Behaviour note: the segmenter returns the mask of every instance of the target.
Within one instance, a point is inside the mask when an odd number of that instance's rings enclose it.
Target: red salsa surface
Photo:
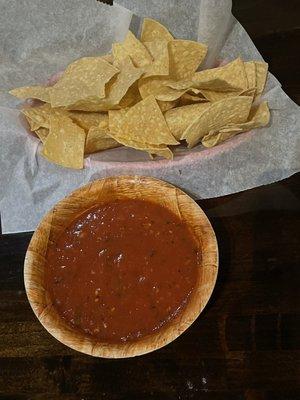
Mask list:
[[[166,208],[148,201],[127,199],[116,201],[91,208],[79,216],[48,249],[45,282],[57,312],[73,327],[100,340],[115,343],[134,340],[154,332],[180,313],[185,306],[195,285],[199,262],[199,252],[194,238],[187,225]]]

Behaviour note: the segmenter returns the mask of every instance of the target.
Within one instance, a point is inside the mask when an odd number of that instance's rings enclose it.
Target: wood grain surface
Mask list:
[[[200,201],[201,206],[208,215],[217,235],[220,251],[220,269],[216,287],[210,302],[195,324],[177,340],[159,351],[138,358],[119,360],[97,359],[74,352],[53,339],[37,321],[26,298],[23,282],[23,260],[32,234],[5,235],[0,238],[0,400],[35,400],[154,399],[281,400],[295,400],[300,398],[300,333],[300,306],[299,302],[300,268],[300,195],[299,174],[284,181],[222,198]],[[299,0],[235,0],[233,4],[233,13],[244,26],[260,51],[270,65],[270,69],[281,82],[284,89],[295,102],[300,103],[299,49],[300,35],[299,25],[300,5]]]

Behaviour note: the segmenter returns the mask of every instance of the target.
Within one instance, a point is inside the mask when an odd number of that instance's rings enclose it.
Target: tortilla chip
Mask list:
[[[168,42],[165,40],[155,40],[157,41],[147,42],[143,43],[153,58],[153,62],[147,66],[146,72],[143,77],[156,76],[167,76],[169,73],[169,59]]]
[[[22,114],[24,114],[29,124],[32,131],[34,131],[41,127],[48,128],[49,128],[49,119],[51,111],[51,106],[48,104],[44,104],[41,106],[35,107],[25,108],[21,110]]]
[[[41,141],[43,143],[45,143],[45,141],[49,133],[49,129],[41,127],[41,128],[36,129],[35,132],[38,137]]]
[[[183,106],[174,108],[168,111],[164,114],[166,121],[174,137],[178,140],[180,140],[182,135],[185,130],[194,120],[198,118],[201,113],[211,105],[207,101],[206,103],[202,103]]]
[[[149,18],[144,18],[142,26],[141,39],[142,42],[147,42],[159,40],[164,40],[169,41],[173,39],[173,37],[167,29],[161,24],[159,22]]]
[[[130,138],[130,140],[154,145],[174,145],[178,143],[171,133],[167,125],[164,117],[154,97],[155,96],[149,96],[128,110],[122,122],[121,130],[122,132],[122,136]]]
[[[207,46],[201,43],[196,42],[188,40],[173,40],[168,43],[169,44],[170,72],[170,77],[177,80],[190,78],[197,69],[204,59],[206,55],[207,51]]]
[[[114,59],[112,54],[111,53],[107,53],[109,54],[106,54],[100,57],[103,59],[103,60],[111,64],[113,63]]]
[[[130,87],[125,95],[121,100],[119,104],[119,107],[122,108],[127,108],[127,107],[135,105],[137,103],[142,100],[138,87],[138,81],[137,81]]]
[[[162,76],[155,77],[156,77],[143,78],[139,80],[138,85],[140,94],[143,99],[151,95],[155,95],[161,92],[163,87],[164,87],[170,82],[171,82],[169,78]]]
[[[143,73],[143,70],[134,66],[130,58],[128,56],[119,62],[120,73],[116,76],[107,84],[106,89],[106,97],[99,104],[99,110],[104,111],[115,108],[119,108],[119,104],[130,88],[140,77]]]
[[[64,106],[70,109],[89,111],[97,111],[96,107],[101,100],[105,97],[105,86],[110,80],[114,76],[119,72],[119,70],[100,57],[86,57],[78,60],[68,66],[60,80],[53,86],[49,88],[51,103],[52,107],[57,107]]]
[[[269,123],[270,118],[270,114],[267,103],[265,102],[257,106],[252,108],[249,115],[248,121],[244,123],[238,124],[229,124],[217,132],[211,132],[207,135],[202,138],[202,144],[206,147],[212,147],[240,133],[265,126]]]
[[[88,154],[112,148],[119,147],[120,145],[119,143],[112,138],[107,134],[107,130],[104,130],[99,127],[91,127],[88,132],[86,139],[85,146],[85,153]]]
[[[248,89],[257,87],[256,86],[256,67],[254,61],[250,61],[248,62],[244,62],[244,66],[246,74],[247,80],[247,87]]]
[[[235,91],[239,92],[248,88],[248,84],[243,61],[239,58],[221,67],[204,70],[196,73],[192,76],[190,80],[185,80],[177,82],[170,82],[166,84],[174,89],[181,90],[188,88],[196,88],[202,90],[204,89],[209,90],[225,92],[230,92]]]
[[[180,98],[180,103],[179,101],[180,106],[190,105],[191,104],[203,102],[208,102],[208,100],[204,97],[203,97],[201,93],[198,95],[192,94],[188,92],[185,92]]]
[[[122,44],[123,48],[127,54],[128,55],[130,56],[133,62],[136,67],[144,67],[152,63],[152,58],[146,47],[143,44],[143,43],[138,40],[131,31],[129,31],[126,36],[125,40]]]
[[[268,71],[268,64],[264,62],[261,62],[255,61],[256,75],[256,98],[257,98],[262,94],[265,87]]]
[[[72,119],[72,121],[87,132],[93,127],[99,127],[104,130],[109,128],[108,127],[108,113],[86,112],[75,111],[71,111],[66,114]]]
[[[217,131],[227,124],[232,123],[239,123],[247,121],[252,102],[252,97],[242,96],[236,96],[213,103],[201,113],[199,117],[188,126],[182,135],[181,139],[185,139],[188,143],[188,147],[193,147],[207,134],[212,131]]]
[[[173,154],[169,148],[165,145],[158,145],[146,143],[144,141],[140,141],[132,140],[131,137],[124,135],[123,124],[124,119],[128,111],[129,110],[113,110],[109,111],[109,131],[108,135],[115,139],[116,141],[125,146],[134,148],[135,149],[143,151],[147,151],[150,155],[152,154],[156,154],[169,159],[173,158]]]
[[[228,124],[221,129],[220,131],[230,131],[234,129],[238,129],[242,132],[265,126],[269,123],[270,117],[270,113],[269,108],[267,102],[263,102],[257,106],[252,106],[252,107],[249,114],[247,122],[236,124]]]
[[[49,89],[48,87],[40,86],[29,86],[25,87],[22,87],[14,89],[8,92],[12,95],[20,99],[26,99],[31,98],[40,100],[44,102],[49,103],[50,102]]]
[[[212,102],[216,102],[226,98],[233,97],[242,94],[242,92],[241,91],[237,92],[225,92],[208,90],[202,89],[204,90],[201,90],[202,95],[209,101]]]
[[[86,134],[83,129],[76,125],[69,117],[64,116],[50,115],[50,128],[49,133],[45,141],[42,152],[41,154],[50,161],[65,167],[79,169],[83,168],[84,150]]]
[[[169,110],[175,108],[173,107],[177,107],[179,102],[179,98],[178,100],[168,101],[161,101],[157,100],[157,104],[158,104],[162,112],[163,113],[164,113]]]
[[[123,109],[119,110],[111,110],[108,112],[108,116],[109,124],[108,123],[109,128],[109,132],[113,132],[117,134],[120,134],[121,132],[121,127],[124,116],[125,116],[128,109]]]
[[[155,154],[163,157],[168,159],[172,159],[173,158],[173,154],[172,152],[167,146],[163,145],[158,145],[150,144],[133,140],[128,137],[125,137],[110,131],[109,135],[122,145],[133,148],[137,150],[146,151],[150,155]]]

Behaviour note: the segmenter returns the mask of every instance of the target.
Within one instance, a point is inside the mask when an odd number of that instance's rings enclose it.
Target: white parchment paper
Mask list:
[[[271,122],[269,127],[244,133],[212,149],[203,149],[200,145],[192,150],[178,149],[174,161],[162,160],[149,161],[148,156],[141,152],[125,148],[118,148],[95,154],[85,159],[85,169],[79,171],[63,168],[50,163],[39,155],[39,141],[26,131],[18,110],[21,103],[6,92],[10,89],[19,86],[43,83],[53,74],[65,68],[68,63],[82,56],[102,54],[109,51],[113,42],[123,39],[129,27],[137,33],[143,15],[157,19],[167,26],[176,37],[203,41],[210,47],[205,67],[214,66],[217,60],[231,60],[239,56],[246,60],[262,58],[244,29],[231,15],[231,0],[119,0],[113,7],[91,0],[46,0],[0,0],[0,208],[3,234],[33,230],[44,214],[59,200],[76,188],[92,180],[119,174],[149,175],[166,180],[182,188],[195,197],[202,198],[221,196],[283,179],[300,170],[300,121],[299,108],[282,90],[278,81],[270,73],[263,99],[268,101],[271,109]]]

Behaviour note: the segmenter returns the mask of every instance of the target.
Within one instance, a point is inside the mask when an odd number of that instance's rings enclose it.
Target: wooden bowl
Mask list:
[[[31,240],[25,257],[24,276],[26,292],[32,308],[38,319],[48,332],[61,342],[75,350],[94,356],[110,358],[117,358],[130,357],[144,354],[162,347],[171,342],[184,332],[197,318],[209,300],[215,284],[218,270],[218,253],[217,244],[214,232],[206,216],[200,207],[187,195],[179,189],[165,182],[150,177],[134,176],[120,176],[95,181],[75,191],[58,203],[52,210],[47,213],[38,226]],[[122,198],[146,199],[160,204],[171,210],[190,226],[194,233],[202,254],[202,260],[194,290],[185,309],[176,317],[158,331],[137,341],[118,344],[105,343],[75,330],[60,317],[53,306],[50,296],[44,286],[45,259],[48,243],[55,241],[59,234],[83,211],[97,204]]]

